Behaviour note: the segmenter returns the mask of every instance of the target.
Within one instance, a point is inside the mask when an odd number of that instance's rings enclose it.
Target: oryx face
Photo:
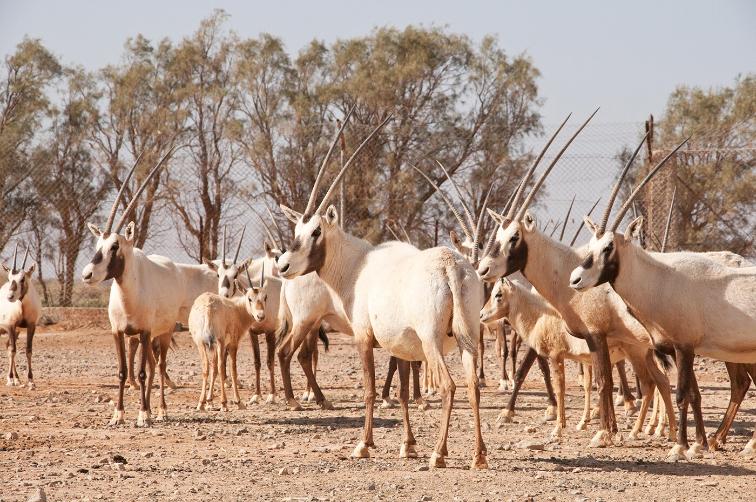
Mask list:
[[[28,291],[28,290],[36,264],[32,264],[28,270],[10,268],[3,264],[2,267],[8,273],[8,277],[7,281],[8,285],[7,292],[8,292],[7,299],[9,302],[18,301],[22,301]]]
[[[312,272],[317,272],[325,265],[328,236],[334,232],[339,232],[337,211],[335,207],[330,205],[323,215],[315,214],[306,219],[300,214],[284,206],[282,208],[291,221],[295,222],[294,239],[290,249],[286,250],[277,260],[277,267],[280,274],[283,278],[290,279]]]
[[[247,289],[245,294],[246,300],[246,308],[248,313],[258,322],[262,322],[265,318],[265,308],[267,300],[267,289],[268,281],[264,281],[262,287],[254,287]]]
[[[570,287],[579,291],[597,286],[601,284],[614,282],[619,272],[621,249],[631,244],[631,238],[640,231],[642,217],[639,217],[629,225],[624,235],[610,231],[605,232],[601,235],[597,234],[598,228],[589,218],[585,219],[586,225],[594,234],[588,245],[587,253],[580,265],[573,270],[570,276]]]
[[[206,265],[216,272],[218,279],[218,295],[228,299],[235,296],[238,290],[237,280],[242,272],[249,266],[249,259],[239,264],[223,264],[222,259],[218,265],[212,262],[206,262]]]
[[[90,231],[97,239],[95,247],[95,253],[91,260],[84,268],[81,275],[83,282],[89,285],[94,285],[109,279],[120,279],[125,269],[127,258],[132,252],[135,226],[133,222],[129,222],[123,235],[115,232],[103,233],[96,225],[88,224]]]
[[[527,213],[522,221],[510,221],[500,216],[497,219],[498,226],[494,242],[488,254],[482,258],[477,268],[478,273],[482,280],[492,282],[501,277],[505,277],[524,268],[528,257],[528,247],[525,238],[526,234],[535,230],[535,219]]]
[[[491,300],[488,307],[481,309],[480,317],[481,322],[487,323],[508,317],[510,312],[509,301],[511,294],[512,286],[510,282],[502,277],[501,279],[495,282],[491,294]]]
[[[469,261],[473,260],[472,259],[472,252],[475,244],[466,235],[464,240],[461,240],[457,233],[453,229],[450,233],[450,239],[452,244],[455,249]],[[482,253],[483,243],[478,243],[478,252]]]

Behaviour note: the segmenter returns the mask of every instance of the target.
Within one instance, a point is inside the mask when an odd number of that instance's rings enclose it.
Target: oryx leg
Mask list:
[[[235,344],[227,348],[231,366],[231,383],[234,396],[234,400],[239,410],[247,408],[242,401],[239,391],[239,387],[237,363],[238,344]]]
[[[726,442],[726,437],[728,432],[751,383],[751,379],[746,368],[749,366],[756,368],[756,365],[750,365],[726,362],[725,363],[730,380],[730,400],[728,406],[718,430],[708,439],[709,449],[714,450],[719,449],[720,446]]]
[[[552,383],[551,374],[548,361],[545,357],[537,356],[537,362],[543,378],[547,395],[547,400],[548,404],[543,418],[547,421],[555,420],[557,416],[556,413],[557,402]]]
[[[157,418],[158,422],[167,419],[167,408],[165,400],[165,389],[168,384],[167,369],[167,356],[171,341],[171,335],[164,335],[158,338],[159,346],[159,355],[158,364],[160,393],[160,403]]]
[[[479,356],[478,379],[478,385],[482,388],[486,387],[486,380],[484,370],[484,366],[485,336],[484,336],[487,329],[484,323],[479,323],[479,331],[478,348]]]
[[[275,374],[275,350],[276,352],[275,341],[276,337],[274,332],[267,332],[265,335],[267,355],[267,366],[269,371],[270,381],[270,391],[266,399],[266,403],[274,403],[276,397]]]
[[[208,359],[207,351],[209,350],[203,344],[197,347],[202,365],[202,379],[200,396],[197,406],[197,411],[204,411],[207,398],[207,389],[210,367],[210,362]]]
[[[17,348],[17,336],[18,332],[15,326],[10,326],[8,329],[8,334],[9,338],[7,344],[9,370],[6,385],[9,386],[16,386],[20,384],[18,380],[15,364],[15,359]]]
[[[671,386],[667,375],[659,369],[654,359],[654,350],[647,350],[645,357],[645,367],[653,381],[655,389],[654,396],[658,395],[661,401],[659,405],[659,417],[660,425],[657,429],[657,434],[662,435],[665,421],[669,426],[669,440],[673,441],[677,432],[677,421],[672,404],[671,393]],[[640,394],[645,396],[645,390]],[[653,397],[648,396],[649,402]],[[642,390],[644,384],[640,383],[641,387]]]
[[[498,392],[505,392],[508,388],[509,378],[507,374],[506,366],[508,358],[508,348],[503,323],[500,321],[496,323],[495,336],[495,350],[501,366],[501,376],[499,383]]]
[[[395,406],[395,402],[390,397],[391,386],[393,378],[398,366],[398,360],[395,356],[390,356],[388,369],[387,374],[384,385],[382,391],[382,402],[380,406],[382,408],[392,408]]]
[[[333,409],[333,405],[326,399],[316,380],[314,371],[312,367],[312,350],[316,350],[317,344],[317,331],[313,330],[309,334],[305,341],[301,345],[297,358],[305,374],[309,386],[314,394],[314,400],[318,406],[325,410],[329,410]]]
[[[418,408],[422,410],[427,410],[430,406],[428,402],[423,398],[420,386],[420,375],[421,361],[411,361],[410,366],[412,375],[413,385],[413,399]]]
[[[124,407],[123,402],[124,392],[128,371],[127,367],[125,341],[123,332],[114,332],[113,335],[116,347],[116,353],[118,361],[118,373],[119,385],[115,408],[113,416],[107,425],[111,426],[116,426],[124,423]]]
[[[226,345],[219,341],[217,353],[218,372],[220,395],[220,410],[224,412],[228,411],[227,403],[226,384],[225,386],[226,374],[226,359],[225,355],[226,351]]]
[[[457,341],[461,352],[462,361],[466,376],[468,399],[472,412],[475,431],[475,443],[471,468],[474,469],[487,469],[488,465],[486,459],[487,451],[482,437],[480,417],[480,387],[477,381],[475,364],[477,357]],[[447,415],[447,432],[449,418]],[[453,404],[453,397],[449,407]]]
[[[619,378],[619,386],[617,400],[614,404],[619,405],[624,404],[625,414],[626,416],[630,416],[636,412],[635,398],[631,392],[627,377],[626,369],[624,361],[618,361],[615,365]]]
[[[136,378],[134,370],[135,361],[135,357],[139,346],[139,341],[138,337],[134,336],[130,336],[128,339],[128,383],[131,390],[139,390],[139,385]]]
[[[261,388],[261,358],[258,335],[249,330],[250,341],[253,351],[253,357],[255,372],[255,392],[250,399],[249,403],[256,403],[262,401]]]
[[[653,351],[640,346],[638,350],[628,348],[626,352],[629,360],[639,380],[644,396],[640,409],[634,422],[633,428],[629,434],[629,438],[634,440],[638,438],[643,426],[645,419],[656,385],[650,374],[650,368],[646,365],[656,367],[653,357]],[[650,361],[643,356],[646,354],[652,355]]]
[[[374,340],[372,335],[366,332],[361,333],[355,333],[355,340],[360,357],[363,369],[364,400],[365,404],[365,419],[363,435],[362,439],[353,450],[352,457],[359,458],[365,458],[369,457],[369,447],[374,446],[373,433],[373,416],[376,393],[375,384],[375,372],[373,348]]]
[[[441,350],[438,346],[440,342],[431,338],[431,342],[423,341],[423,350],[425,354],[429,370],[433,372],[439,383],[439,390],[442,402],[442,409],[439,435],[433,452],[430,458],[430,468],[446,467],[445,458],[448,454],[447,442],[449,423],[453,404],[453,400],[456,387],[448,369]],[[474,359],[473,361],[473,381],[476,389],[479,393],[477,386],[477,376],[474,370]],[[467,374],[469,371],[465,368]]]
[[[511,330],[510,345],[510,349],[511,369],[510,373],[513,379],[509,381],[509,388],[513,390],[515,383],[515,378],[517,367],[516,368],[517,357],[520,346],[521,341],[516,331],[513,329]]]
[[[312,336],[306,340],[310,347],[312,369],[315,379],[317,379],[317,369],[319,356],[318,343],[318,337]],[[315,394],[308,381],[305,392],[307,393],[307,401],[315,401]],[[304,400],[304,393],[303,398]]]
[[[401,406],[404,429],[404,436],[400,448],[399,458],[412,458],[417,457],[416,447],[416,441],[412,432],[409,416],[409,409],[408,405],[409,397],[409,379],[410,363],[403,360],[396,359],[396,364],[399,374],[399,379],[400,383],[399,390],[399,401]]]
[[[675,346],[675,354],[678,371],[678,381],[676,398],[680,415],[677,442],[669,454],[669,460],[678,460],[684,457],[689,458],[700,456],[701,450],[708,447],[705,436],[702,417],[700,410],[700,396],[693,368],[695,354],[691,348]],[[687,412],[689,403],[693,408],[694,418],[696,425],[698,443],[692,447],[689,447],[687,432]],[[699,416],[702,421],[699,425]]]
[[[515,406],[517,397],[521,387],[533,363],[537,357],[537,352],[529,347],[526,354],[514,376],[515,380],[511,395],[506,408],[502,410],[497,419],[497,422],[501,421],[506,423],[511,422],[515,412]]]
[[[32,360],[33,338],[35,333],[36,325],[34,322],[27,324],[26,352],[27,366],[27,387],[31,390],[35,389],[35,385],[33,379],[32,364]]]
[[[560,357],[554,361],[555,366],[557,383],[556,390],[557,403],[556,412],[556,424],[552,432],[552,438],[556,439],[560,438],[563,430],[566,426],[565,407],[565,391],[566,387],[564,361],[562,357]]]
[[[154,361],[154,356],[152,352],[151,339],[148,332],[143,331],[139,333],[140,357],[137,377],[139,382],[140,402],[140,409],[137,421],[137,427],[149,427],[151,424],[149,401],[149,395],[151,390],[148,386],[147,377],[147,365],[152,355]]]
[[[583,376],[582,384],[584,392],[584,408],[582,417],[575,428],[578,430],[585,430],[590,422],[591,420],[591,408],[592,378],[592,366],[588,364],[582,364],[581,362],[580,366],[583,370]]]
[[[601,429],[591,441],[590,446],[595,447],[603,447],[613,444],[612,437],[617,431],[617,425],[614,411],[613,398],[612,367],[610,360],[610,355],[605,334],[588,334],[585,339],[588,344],[591,354],[599,398],[599,410]]]
[[[284,395],[288,408],[293,411],[298,411],[303,409],[294,396],[291,380],[290,370],[291,360],[295,352],[302,344],[305,339],[313,330],[316,324],[313,320],[308,322],[300,322],[293,326],[291,330],[283,339],[279,344],[277,351],[284,390]]]

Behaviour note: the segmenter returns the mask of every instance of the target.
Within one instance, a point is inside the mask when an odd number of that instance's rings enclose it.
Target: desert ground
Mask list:
[[[100,327],[63,331],[53,328],[35,335],[34,355],[36,390],[0,386],[0,501],[25,500],[42,486],[49,500],[619,500],[753,500],[756,496],[756,462],[738,456],[755,426],[756,391],[750,389],[723,451],[707,454],[693,462],[667,463],[665,459],[671,443],[648,437],[613,448],[591,450],[587,445],[596,428],[596,420],[587,431],[575,431],[583,399],[574,364],[568,364],[568,428],[559,442],[548,442],[553,424],[542,422],[545,400],[540,373],[535,365],[519,401],[515,423],[496,425],[496,417],[508,398],[494,389],[499,371],[491,340],[487,342],[486,368],[489,385],[481,396],[484,439],[488,449],[489,471],[469,471],[473,434],[471,414],[456,352],[447,355],[458,385],[450,431],[448,469],[427,470],[428,458],[438,432],[439,398],[433,397],[428,412],[412,407],[411,416],[418,442],[419,459],[400,460],[401,417],[398,409],[377,410],[375,436],[377,446],[369,460],[353,460],[349,456],[361,433],[363,413],[360,364],[348,336],[332,335],[330,352],[320,354],[319,381],[336,409],[326,412],[307,402],[301,412],[288,411],[281,402],[282,391],[276,404],[250,404],[245,410],[217,411],[218,397],[213,411],[195,411],[201,372],[199,358],[188,333],[177,333],[177,348],[169,354],[169,372],[180,388],[167,394],[169,420],[143,430],[134,426],[138,408],[138,392],[126,390],[126,426],[107,428],[116,391],[116,369],[112,336]],[[730,395],[723,364],[701,359],[696,365],[702,392],[707,431],[715,430]],[[243,399],[248,400],[254,372],[250,345],[246,340],[239,355]],[[379,349],[375,351],[380,384],[386,373],[388,355]],[[300,395],[304,386],[304,375],[293,361],[294,386]],[[543,450],[518,449],[518,443],[527,437],[543,444]],[[17,362],[25,383],[24,334]],[[631,424],[617,407],[625,434]],[[1,366],[4,378],[8,367],[4,357]]]

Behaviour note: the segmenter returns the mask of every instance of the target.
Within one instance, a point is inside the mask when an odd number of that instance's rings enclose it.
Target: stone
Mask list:
[[[417,466],[416,471],[421,472],[425,471],[429,471],[429,466],[427,465],[422,465],[418,467]]]
[[[6,434],[5,434],[4,438],[7,440],[15,440],[19,438],[19,437],[18,433],[14,432],[10,432]]]
[[[535,439],[524,439],[516,444],[516,448],[520,449],[535,450],[544,450],[545,446],[543,442]]]
[[[47,502],[46,494],[43,487],[38,487],[30,493],[29,497],[26,502]]]
[[[281,476],[292,474],[289,468],[288,467],[284,467],[280,469],[279,468],[278,475]]]

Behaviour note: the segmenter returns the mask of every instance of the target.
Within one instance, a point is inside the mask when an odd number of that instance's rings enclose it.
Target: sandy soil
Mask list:
[[[38,487],[43,486],[49,500],[101,499],[106,500],[259,500],[528,500],[756,500],[756,461],[741,459],[738,454],[750,437],[754,421],[756,391],[750,390],[724,449],[694,462],[668,463],[664,460],[671,445],[661,440],[643,439],[608,449],[590,449],[586,446],[596,427],[595,423],[586,431],[574,431],[582,400],[574,365],[568,364],[568,428],[559,443],[547,443],[552,424],[541,422],[545,400],[538,370],[534,369],[521,396],[515,422],[497,427],[496,418],[507,397],[488,387],[481,395],[483,422],[490,471],[468,471],[473,437],[471,416],[456,354],[448,356],[459,385],[450,429],[448,469],[427,471],[428,457],[438,431],[439,401],[431,398],[432,408],[424,412],[413,408],[411,413],[420,459],[398,460],[401,431],[400,410],[378,410],[375,432],[377,447],[368,461],[348,458],[361,432],[363,413],[360,366],[349,338],[334,335],[330,353],[321,356],[319,381],[337,409],[323,412],[307,402],[301,412],[288,412],[281,403],[251,405],[244,410],[195,412],[199,380],[199,358],[187,333],[177,334],[178,348],[169,355],[169,372],[181,388],[167,395],[170,420],[147,429],[135,429],[138,394],[127,390],[126,414],[129,425],[113,429],[104,426],[111,415],[116,386],[113,341],[107,332],[91,330],[39,333],[35,338],[35,372],[37,389],[0,387],[0,501],[25,500]],[[697,363],[708,430],[717,426],[730,393],[723,364],[701,361]],[[246,342],[240,355],[243,399],[249,399],[253,370],[250,345]],[[543,451],[522,450],[515,446],[524,437],[546,442]],[[486,369],[491,383],[498,372],[490,341]],[[386,373],[387,355],[378,349],[376,356],[380,380]],[[301,393],[305,380],[299,368],[294,368],[294,386]],[[21,348],[19,373],[25,375],[25,358]],[[7,367],[4,357],[0,366],[4,378]],[[127,463],[113,462],[116,454]]]

